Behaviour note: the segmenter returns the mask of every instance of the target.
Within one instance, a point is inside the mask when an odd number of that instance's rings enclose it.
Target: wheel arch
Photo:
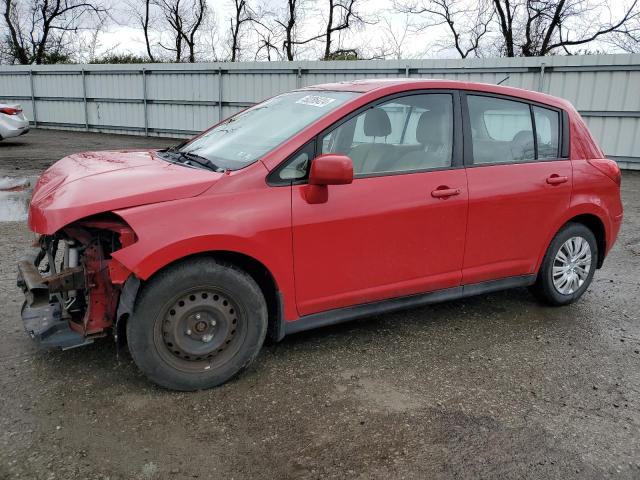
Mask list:
[[[279,286],[274,276],[264,263],[257,259],[249,255],[233,251],[223,250],[202,253],[201,256],[208,256],[214,259],[230,263],[240,268],[251,276],[258,285],[264,296],[267,304],[268,318],[267,337],[274,341],[280,341],[284,336],[284,330],[283,326],[284,318],[282,296]]]
[[[163,271],[183,262],[198,258],[209,258],[213,260],[232,264],[249,274],[259,287],[265,298],[268,314],[268,327],[267,334],[268,338],[275,342],[280,341],[284,336],[284,317],[282,295],[275,277],[265,264],[252,256],[240,252],[228,250],[208,250],[187,255],[170,261],[144,279],[140,278],[132,273],[123,286],[116,315],[115,330],[116,341],[119,346],[126,344],[126,324],[131,316],[138,294],[145,285]]]
[[[544,257],[551,243],[560,230],[570,223],[578,223],[584,225],[592,231],[596,239],[598,250],[597,268],[601,267],[606,256],[607,238],[607,228],[605,223],[601,214],[589,209],[588,210],[583,207],[570,210],[557,225],[552,231],[545,243],[543,249],[538,256],[538,260],[535,271],[539,272]]]
[[[583,225],[590,229],[594,235],[596,239],[598,250],[597,269],[602,266],[606,252],[606,232],[604,224],[600,218],[594,214],[586,213],[575,216],[565,223],[578,223]]]

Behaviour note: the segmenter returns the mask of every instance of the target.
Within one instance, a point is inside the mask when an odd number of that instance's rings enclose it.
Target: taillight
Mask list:
[[[9,115],[16,115],[22,112],[22,109],[15,108],[11,107],[2,107],[4,108],[0,108],[0,113],[3,113]]]
[[[588,162],[593,166],[606,175],[612,180],[619,186],[621,185],[621,172],[618,165],[615,161],[608,159],[589,159]]]

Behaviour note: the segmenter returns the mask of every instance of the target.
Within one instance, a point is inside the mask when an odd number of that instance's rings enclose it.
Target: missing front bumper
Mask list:
[[[84,276],[81,268],[70,269],[52,277],[43,277],[31,258],[19,261],[17,283],[25,295],[25,300],[21,312],[22,321],[26,332],[37,344],[44,348],[55,348],[68,349],[93,343],[93,338],[86,337],[71,329],[69,323],[62,315],[62,308],[58,298],[53,294],[58,291],[71,289],[84,285]]]

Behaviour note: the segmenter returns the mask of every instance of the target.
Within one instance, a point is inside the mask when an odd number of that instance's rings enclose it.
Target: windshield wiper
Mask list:
[[[179,151],[175,153],[177,153],[182,157],[187,159],[192,162],[202,166],[206,168],[209,168],[214,171],[219,171],[223,170],[209,159],[208,158],[189,152]]]
[[[189,139],[183,141],[178,144],[168,147],[160,151],[167,152],[175,152],[177,151],[184,146],[189,142]]]
[[[168,153],[178,161],[181,161],[186,164],[191,165],[195,164],[201,167],[214,171],[223,173],[224,169],[222,169],[207,158],[190,152],[186,152],[171,148],[164,151],[164,153]]]

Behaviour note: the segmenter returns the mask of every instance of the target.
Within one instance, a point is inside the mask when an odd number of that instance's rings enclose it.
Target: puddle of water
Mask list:
[[[30,183],[28,179],[24,177],[11,177],[5,176],[0,178],[0,191],[7,191],[22,190],[29,187]]]
[[[7,222],[22,221],[26,220],[28,211],[28,205],[31,193],[29,179],[22,177],[0,177],[0,222]]]

